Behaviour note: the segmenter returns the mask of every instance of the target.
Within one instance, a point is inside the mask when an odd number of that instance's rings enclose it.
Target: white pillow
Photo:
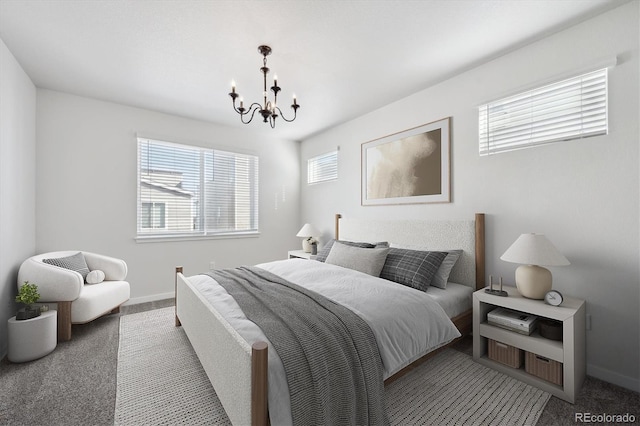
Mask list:
[[[389,249],[390,248],[365,248],[349,246],[336,241],[333,245],[326,259],[325,263],[332,264],[362,272],[374,276],[379,277],[381,271],[384,265]]]
[[[103,282],[105,278],[105,274],[103,271],[99,270],[93,270],[88,273],[86,277],[86,283],[89,284],[97,284]]]
[[[404,246],[393,243],[389,244],[393,248],[398,248],[425,251],[446,251],[448,253],[433,277],[430,285],[436,287],[443,289],[446,289],[447,282],[452,269],[463,251],[462,249],[448,250],[439,250],[427,249],[423,247],[408,246]]]

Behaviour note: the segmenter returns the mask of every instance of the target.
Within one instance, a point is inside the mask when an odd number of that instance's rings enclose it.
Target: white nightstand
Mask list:
[[[306,252],[302,250],[290,250],[292,251],[288,251],[288,257],[289,259],[294,258],[311,259],[312,254],[310,252]]]
[[[573,403],[584,381],[586,373],[585,334],[585,301],[566,297],[560,306],[550,306],[543,301],[524,298],[515,287],[504,287],[510,296],[502,297],[488,294],[482,289],[473,293],[473,356],[474,360],[548,392],[564,400]],[[517,370],[488,358],[488,338],[562,364],[563,378],[561,386],[542,379],[526,372],[523,366]],[[530,335],[519,334],[487,323],[487,313],[497,307],[502,307],[562,322],[563,341],[550,340],[540,336],[536,330]]]

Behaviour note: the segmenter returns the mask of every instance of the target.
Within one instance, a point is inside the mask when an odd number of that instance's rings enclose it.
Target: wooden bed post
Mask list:
[[[268,348],[267,342],[259,341],[252,344],[251,379],[251,418],[252,426],[266,426],[269,424],[268,415]]]
[[[485,213],[476,213],[475,218],[475,252],[476,260],[475,258],[476,268],[476,291],[485,287]]]
[[[178,273],[182,273],[184,268],[180,266],[175,268],[175,294],[174,298],[175,306],[175,326],[177,327],[181,326],[181,323],[178,317],[177,310],[177,291]]]
[[[341,214],[335,214],[335,240],[338,240],[339,238],[339,221],[341,217]]]

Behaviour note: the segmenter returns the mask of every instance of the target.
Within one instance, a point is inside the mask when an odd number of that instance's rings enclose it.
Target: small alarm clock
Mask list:
[[[546,303],[553,306],[559,306],[563,301],[563,297],[562,295],[559,291],[555,290],[549,290],[545,295],[544,299],[545,303]]]

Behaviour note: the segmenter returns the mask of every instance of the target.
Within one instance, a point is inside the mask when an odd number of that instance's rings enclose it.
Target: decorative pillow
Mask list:
[[[449,250],[445,258],[438,269],[432,280],[431,285],[442,289],[446,289],[446,285],[448,281],[449,276],[453,267],[462,253],[462,250]]]
[[[71,256],[61,258],[57,258],[43,259],[43,262],[49,264],[71,270],[78,272],[83,276],[83,281],[90,272],[83,255],[80,251],[76,254]]]
[[[335,242],[332,247],[330,252],[326,259],[326,264],[333,264],[365,273],[377,277],[379,276],[385,262],[389,248],[365,248],[344,244],[340,242]]]
[[[439,288],[445,289],[452,269],[463,251],[459,249],[454,250],[446,250],[447,254],[446,258],[445,258],[434,276],[430,285]],[[429,249],[418,247],[398,245],[393,242],[389,245],[393,248],[397,248],[424,251],[430,251]]]
[[[337,240],[342,244],[355,247],[366,248],[381,248],[388,247],[388,242],[383,242],[375,243],[375,244],[363,242],[354,242],[342,240]],[[325,262],[328,255],[331,250],[333,245],[336,240],[335,239],[331,239],[320,249],[314,259],[321,262]]]
[[[436,272],[447,255],[447,252],[440,252],[434,251],[430,252],[395,248],[390,248],[384,265],[381,272],[380,277],[392,281],[423,291],[426,291],[432,280]]]
[[[105,274],[103,271],[99,270],[94,270],[89,272],[86,277],[86,283],[89,284],[97,284],[103,282],[105,278]]]

